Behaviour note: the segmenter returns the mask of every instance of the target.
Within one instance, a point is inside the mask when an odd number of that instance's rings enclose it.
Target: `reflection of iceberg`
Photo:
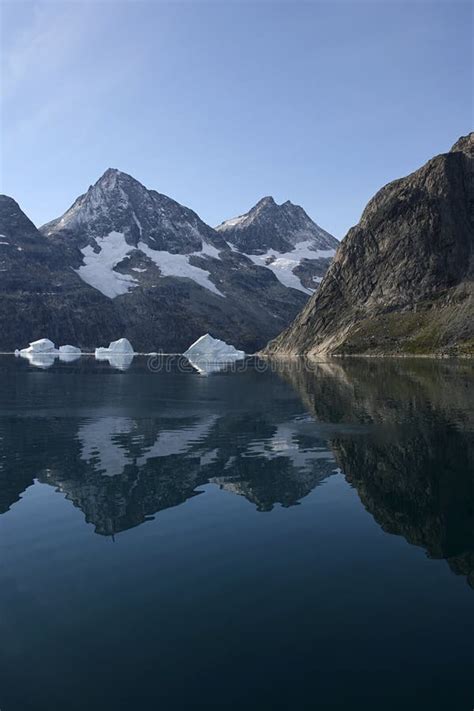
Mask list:
[[[59,355],[59,360],[63,362],[72,362],[77,360],[81,357],[81,353],[78,354],[74,353],[64,353],[60,352]]]
[[[21,357],[27,359],[31,365],[44,369],[46,369],[52,366],[57,356],[57,351],[47,352],[42,352],[28,351],[28,349],[24,349],[23,352],[20,352]]]
[[[197,361],[191,358],[187,358],[188,361],[192,366],[201,375],[208,375],[212,373],[219,372],[225,369],[228,363],[224,362],[209,362],[205,360],[199,360]]]
[[[233,363],[245,357],[245,352],[237,349],[223,341],[214,338],[209,334],[205,334],[196,341],[185,351],[184,355],[195,369],[201,374],[205,375],[222,370],[226,363]]]
[[[110,343],[108,348],[100,347],[95,349],[95,358],[98,360],[107,360],[111,366],[121,370],[126,370],[132,363],[134,355],[134,351],[130,342],[126,338],[122,338]]]
[[[111,366],[120,370],[127,370],[133,362],[134,354],[132,353],[128,354],[124,353],[112,353],[107,350],[109,349],[96,349],[95,358],[101,361],[108,361]],[[97,353],[97,350],[108,351],[105,353]]]

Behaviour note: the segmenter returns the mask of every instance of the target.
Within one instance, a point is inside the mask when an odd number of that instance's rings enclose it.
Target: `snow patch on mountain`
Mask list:
[[[226,231],[230,229],[234,228],[244,223],[248,215],[244,214],[227,220],[222,223],[216,227],[216,230],[221,231]]]
[[[307,240],[296,245],[294,250],[285,253],[281,253],[272,248],[263,254],[245,254],[254,264],[270,269],[284,286],[300,290],[307,294],[312,294],[314,289],[306,288],[302,283],[298,275],[294,273],[294,269],[300,265],[303,260],[312,260],[332,258],[336,251],[332,249],[324,250],[314,250],[314,240]],[[322,279],[314,276],[313,281],[318,284]]]
[[[99,252],[90,244],[81,249],[84,264],[75,270],[82,280],[108,297],[112,299],[127,292],[132,288],[139,286],[139,281],[131,275],[118,272],[114,268],[128,258],[133,250],[137,249],[147,256],[151,261],[159,267],[162,276],[180,277],[189,278],[201,286],[222,297],[225,297],[210,280],[208,271],[189,263],[190,256],[199,256],[209,258],[219,259],[219,250],[212,245],[203,241],[201,251],[197,251],[190,254],[173,254],[169,252],[152,249],[144,242],[140,241],[136,248],[132,245],[128,244],[123,233],[111,231],[107,236],[95,238],[95,242]],[[133,268],[134,272],[143,272],[147,269]]]
[[[129,252],[134,248],[126,242],[123,233],[112,231],[107,236],[95,238],[96,243],[99,248],[99,252],[95,252],[92,246],[88,245],[81,250],[84,260],[84,265],[75,270],[82,280],[109,298],[113,298],[126,293],[132,288],[138,286],[138,282],[132,276],[115,271],[114,267],[120,263],[129,256]]]
[[[165,251],[151,249],[150,247],[143,242],[139,242],[138,248],[158,266],[163,276],[190,278],[196,283],[221,297],[225,297],[211,281],[209,277],[209,272],[199,267],[189,264],[189,256],[210,256],[215,257],[214,252],[218,252],[214,247],[203,242],[203,250],[189,254],[175,254]]]

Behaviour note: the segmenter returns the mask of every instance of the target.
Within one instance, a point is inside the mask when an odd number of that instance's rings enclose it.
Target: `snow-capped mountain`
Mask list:
[[[276,259],[266,254],[274,243],[263,244],[259,251],[251,247],[241,249],[231,234],[208,226],[192,210],[153,190],[149,190],[132,177],[116,169],[108,169],[64,214],[37,230],[11,198],[4,198],[13,209],[0,212],[0,234],[9,231],[8,241],[21,240],[21,224],[27,223],[32,244],[45,270],[40,274],[31,255],[30,266],[15,272],[16,286],[9,287],[21,309],[28,311],[26,304],[35,300],[39,279],[46,294],[40,317],[25,318],[23,329],[21,320],[11,329],[13,301],[1,316],[7,322],[0,338],[0,349],[17,348],[42,336],[88,348],[126,336],[138,351],[162,350],[180,353],[206,331],[246,352],[253,352],[286,327],[305,303],[310,292],[304,276],[313,263],[302,256],[293,275],[294,257],[305,250],[320,257],[314,230],[318,230],[301,209],[291,206],[298,218],[291,228],[290,211],[285,207],[287,235],[285,243],[283,221],[277,231],[280,248],[292,253],[290,258],[281,250]],[[11,276],[13,268],[11,259],[3,269]],[[60,311],[62,315],[61,325],[52,322]],[[333,239],[321,230],[317,237]],[[309,225],[313,230],[311,242]]]
[[[256,264],[270,269],[285,286],[297,289],[309,294],[314,292],[331,262],[339,243],[335,238],[316,224],[301,207],[288,201],[279,206],[270,195],[262,199],[247,213],[224,222],[215,229],[236,249],[244,254]]]
[[[148,190],[132,177],[115,169],[108,169],[101,178],[60,217],[40,228],[46,237],[76,246],[82,254],[82,262],[77,265],[77,272],[84,281],[111,298],[124,294],[137,286],[155,281],[161,276],[187,277],[215,294],[223,296],[218,287],[209,277],[209,272],[206,268],[209,258],[219,259],[219,251],[229,248],[224,240],[201,220],[196,213],[154,190]]]

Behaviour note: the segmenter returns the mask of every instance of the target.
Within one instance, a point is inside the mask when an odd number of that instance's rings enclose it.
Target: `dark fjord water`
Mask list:
[[[356,361],[319,364],[310,372],[297,363],[279,365],[276,372],[261,372],[251,365],[245,372],[223,372],[204,377],[194,372],[180,372],[171,359],[160,372],[150,372],[145,358],[137,358],[126,372],[88,358],[42,370],[6,355],[0,358],[0,703],[1,711],[180,709],[472,709],[474,533],[472,366],[468,364]]]

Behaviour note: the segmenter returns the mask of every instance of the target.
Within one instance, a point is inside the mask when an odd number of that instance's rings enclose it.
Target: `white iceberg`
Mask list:
[[[185,352],[184,356],[195,363],[220,363],[231,362],[245,358],[245,352],[237,349],[233,346],[221,340],[213,338],[210,334],[207,333],[194,342]]]
[[[70,345],[64,345],[59,347],[59,353],[62,354],[68,354],[81,355],[82,353],[81,349],[77,347]]]
[[[22,349],[19,351],[20,355],[25,355],[35,353],[37,354],[40,353],[58,354],[59,351],[56,348],[54,343],[50,340],[46,338],[42,338],[33,342],[31,342],[27,348]]]
[[[108,348],[102,347],[95,348],[95,358],[98,360],[107,360],[111,366],[121,370],[126,370],[131,365],[135,353],[131,344],[126,338],[122,338],[110,343]]]
[[[71,345],[65,345],[59,347],[59,360],[63,362],[72,362],[80,358],[82,354],[81,349]]]
[[[100,359],[101,358],[106,359],[109,355],[114,354],[134,354],[133,346],[131,344],[126,338],[121,338],[116,341],[112,341],[107,348],[103,347],[99,347],[95,349],[95,354],[96,358]]]

